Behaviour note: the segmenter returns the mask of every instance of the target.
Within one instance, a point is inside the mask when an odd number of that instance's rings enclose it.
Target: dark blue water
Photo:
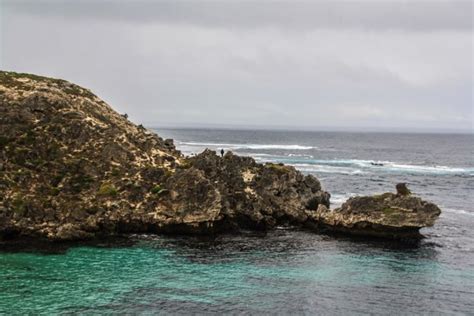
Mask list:
[[[445,211],[467,214],[473,211],[474,165],[474,135],[413,134],[317,132],[273,131],[193,130],[185,130],[158,130],[160,135],[176,139],[176,146],[186,154],[198,153],[207,148],[218,150],[222,149],[234,151],[239,154],[253,156],[257,161],[281,162],[292,165],[305,173],[312,173],[321,180],[324,186],[333,196],[333,202],[338,204],[352,195],[393,191],[396,183],[407,182],[412,191],[443,206]]]
[[[71,247],[64,246],[0,245],[0,309],[0,314],[68,314],[220,314],[224,313],[277,314],[474,314],[474,217],[473,196],[474,180],[473,135],[371,134],[298,132],[206,130],[157,130],[161,136],[175,139],[178,148],[187,154],[197,153],[206,148],[231,150],[258,160],[289,163],[306,173],[315,174],[331,194],[336,205],[352,195],[393,191],[396,182],[407,182],[413,192],[440,205],[443,212],[436,226],[422,230],[426,238],[415,246],[376,240],[337,238],[301,231],[278,229],[264,236],[250,233],[239,236],[221,236],[213,240],[189,237],[133,236],[124,241]]]

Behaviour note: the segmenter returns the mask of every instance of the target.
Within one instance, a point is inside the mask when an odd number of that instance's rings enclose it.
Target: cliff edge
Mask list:
[[[0,238],[20,236],[42,237],[54,240],[72,240],[127,233],[186,233],[201,234],[242,229],[269,229],[277,225],[304,225],[321,204],[329,208],[329,194],[321,189],[320,181],[310,175],[305,176],[292,167],[276,164],[258,164],[251,158],[237,156],[229,152],[222,159],[210,150],[189,159],[183,156],[175,147],[172,140],[165,140],[142,126],[137,126],[118,113],[89,90],[63,80],[1,71],[0,76]]]

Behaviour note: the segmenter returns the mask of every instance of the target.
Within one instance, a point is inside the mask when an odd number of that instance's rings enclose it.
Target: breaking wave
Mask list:
[[[474,168],[468,168],[441,166],[436,165],[432,166],[405,164],[387,161],[362,160],[356,159],[336,159],[330,160],[304,159],[281,157],[274,157],[274,161],[282,162],[296,167],[300,167],[302,171],[329,172],[349,174],[382,172],[393,173],[431,174],[436,174],[441,175],[445,174],[450,175],[467,175],[472,176],[474,172]]]
[[[441,208],[442,210],[442,212],[451,213],[459,214],[463,215],[474,216],[474,213],[464,210],[460,209],[446,208]]]
[[[350,198],[359,195],[355,193],[348,193],[346,194],[332,194],[330,198],[331,206],[331,208],[334,208],[339,207]]]
[[[329,166],[325,165],[308,164],[304,164],[292,163],[294,164],[290,164],[299,170],[304,172],[327,173],[335,173],[353,175],[357,174],[361,174],[368,173],[360,169],[356,169],[348,167]]]
[[[289,164],[304,172],[345,174],[349,175],[378,173],[407,174],[414,174],[451,175],[469,177],[474,176],[474,168],[451,167],[440,165],[421,165],[388,161],[353,159],[316,159],[310,154],[303,151],[308,150],[328,151],[325,149],[320,149],[315,146],[309,146],[294,144],[266,144],[244,143],[212,142],[186,142],[182,141],[178,143],[178,147],[186,153],[196,153],[200,152],[205,148],[209,148],[215,150],[221,149],[238,151],[239,154],[248,155],[253,157],[260,162],[273,162]],[[274,150],[287,151],[288,153],[273,154],[266,152],[254,152],[260,150]]]
[[[311,146],[307,146],[292,144],[288,145],[282,144],[247,144],[229,143],[193,142],[179,142],[179,145],[198,147],[225,148],[223,149],[269,149],[292,150],[305,150],[316,149],[319,147]]]

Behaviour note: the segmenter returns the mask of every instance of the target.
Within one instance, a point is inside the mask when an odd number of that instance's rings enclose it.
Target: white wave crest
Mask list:
[[[321,150],[317,147],[313,146],[306,146],[295,144],[254,144],[232,143],[204,142],[178,142],[178,146],[185,154],[191,154],[201,152],[204,148],[208,148],[218,150],[222,148],[226,150],[237,150],[241,154],[249,155],[262,162],[272,162],[289,164],[294,166],[302,171],[320,173],[359,174],[365,174],[382,172],[387,173],[430,174],[443,175],[449,175],[474,176],[474,168],[453,167],[440,165],[424,165],[378,160],[350,159],[316,159],[311,155],[301,151],[313,149]],[[287,154],[275,155],[259,152],[244,152],[247,150],[277,150],[290,151]]]
[[[314,156],[306,154],[298,154],[290,153],[286,156],[291,157],[301,157],[310,158],[314,158]]]
[[[406,170],[414,172],[425,173],[467,173],[471,172],[472,168],[463,168],[443,166],[430,166],[416,165],[400,164],[394,163],[390,163],[386,166],[393,169]]]
[[[325,171],[333,170],[336,171],[344,171],[341,173],[372,173],[377,171],[391,173],[397,173],[402,172],[407,173],[430,174],[472,175],[474,171],[474,168],[451,167],[438,165],[428,166],[424,165],[406,164],[386,161],[351,159],[332,159],[326,160],[308,159],[295,157],[289,159],[284,157],[279,159],[274,159],[280,162],[290,164],[295,166],[300,165],[308,169],[310,165]],[[321,166],[325,166],[327,168],[321,168]]]
[[[186,146],[201,147],[221,148],[228,149],[269,149],[292,150],[305,150],[316,149],[319,147],[311,146],[306,146],[294,144],[249,144],[227,143],[222,143],[200,142],[180,142],[177,144]]]
[[[442,212],[449,213],[461,214],[462,215],[474,216],[474,212],[470,212],[465,210],[460,209],[446,208],[441,207],[442,211]]]
[[[359,174],[363,174],[367,172],[362,171],[364,170],[345,167],[321,165],[305,164],[295,163],[289,164],[293,166],[299,170],[304,172],[325,173],[335,173],[352,175]]]
[[[331,204],[331,208],[339,207],[350,198],[359,195],[355,193],[347,193],[345,194],[332,194],[330,200]]]

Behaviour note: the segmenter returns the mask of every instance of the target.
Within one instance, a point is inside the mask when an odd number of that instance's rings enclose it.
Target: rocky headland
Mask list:
[[[331,231],[394,238],[416,237],[420,228],[433,225],[440,212],[439,208],[412,195],[408,192],[350,199],[338,209],[330,210],[330,194],[323,190],[318,179],[311,175],[304,175],[293,167],[280,164],[260,164],[250,157],[241,157],[228,152],[222,157],[209,150],[192,157],[185,157],[175,147],[172,140],[162,138],[140,125],[135,125],[108,105],[89,90],[63,80],[10,72],[0,72],[0,238],[26,237],[45,238],[51,240],[75,240],[134,233],[211,234],[243,230],[266,230],[283,225],[309,228],[316,231]]]

